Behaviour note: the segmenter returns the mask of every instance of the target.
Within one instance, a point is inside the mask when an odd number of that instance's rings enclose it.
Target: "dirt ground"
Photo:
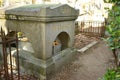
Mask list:
[[[79,49],[90,43],[94,41],[98,41],[99,39],[99,37],[95,37],[87,36],[83,34],[78,34],[76,35],[75,36],[74,47],[78,49]]]
[[[61,73],[57,73],[52,79],[49,80],[98,80],[98,78],[102,77],[106,71],[106,70],[109,66],[111,64],[110,59],[113,58],[112,53],[108,47],[106,46],[105,42],[101,41],[99,41],[99,43],[94,46],[86,51],[87,52],[83,52],[85,53],[83,54],[78,53],[75,58],[77,58],[70,64],[69,64],[62,68],[63,69],[59,72]]]

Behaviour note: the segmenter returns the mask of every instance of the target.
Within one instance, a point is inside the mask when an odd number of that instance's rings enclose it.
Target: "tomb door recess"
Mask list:
[[[53,42],[52,50],[52,54],[55,55],[59,52],[69,47],[69,35],[65,32],[61,32],[56,38]]]

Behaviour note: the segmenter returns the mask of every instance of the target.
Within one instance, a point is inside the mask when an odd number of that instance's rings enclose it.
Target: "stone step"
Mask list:
[[[90,48],[98,43],[98,41],[93,41],[93,42],[80,49],[77,50],[77,52],[83,53]]]

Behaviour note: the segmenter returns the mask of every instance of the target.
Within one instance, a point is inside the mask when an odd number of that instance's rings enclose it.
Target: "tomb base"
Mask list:
[[[67,49],[66,49],[62,51],[58,52],[58,54],[50,58],[51,59],[43,60],[39,59],[33,56],[32,54],[25,51],[19,51],[20,55],[20,64],[21,64],[20,66],[21,72],[25,72],[29,74],[34,75],[39,78],[41,79],[39,80],[50,80],[51,76],[52,76],[56,73],[60,71],[63,66],[64,65],[72,61],[74,57],[73,56],[76,52],[76,50],[74,49],[69,48]]]

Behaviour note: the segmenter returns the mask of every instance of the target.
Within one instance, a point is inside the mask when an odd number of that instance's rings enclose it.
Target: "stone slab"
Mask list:
[[[83,53],[87,50],[99,42],[95,41],[91,43],[81,49],[78,49],[77,52]]]
[[[35,5],[30,5],[14,8],[0,9],[0,18],[3,18],[17,20],[30,20],[35,21],[48,22],[57,21],[74,20],[78,17],[79,11],[74,9],[74,8],[71,7],[65,4],[39,4],[39,5],[37,4]]]

